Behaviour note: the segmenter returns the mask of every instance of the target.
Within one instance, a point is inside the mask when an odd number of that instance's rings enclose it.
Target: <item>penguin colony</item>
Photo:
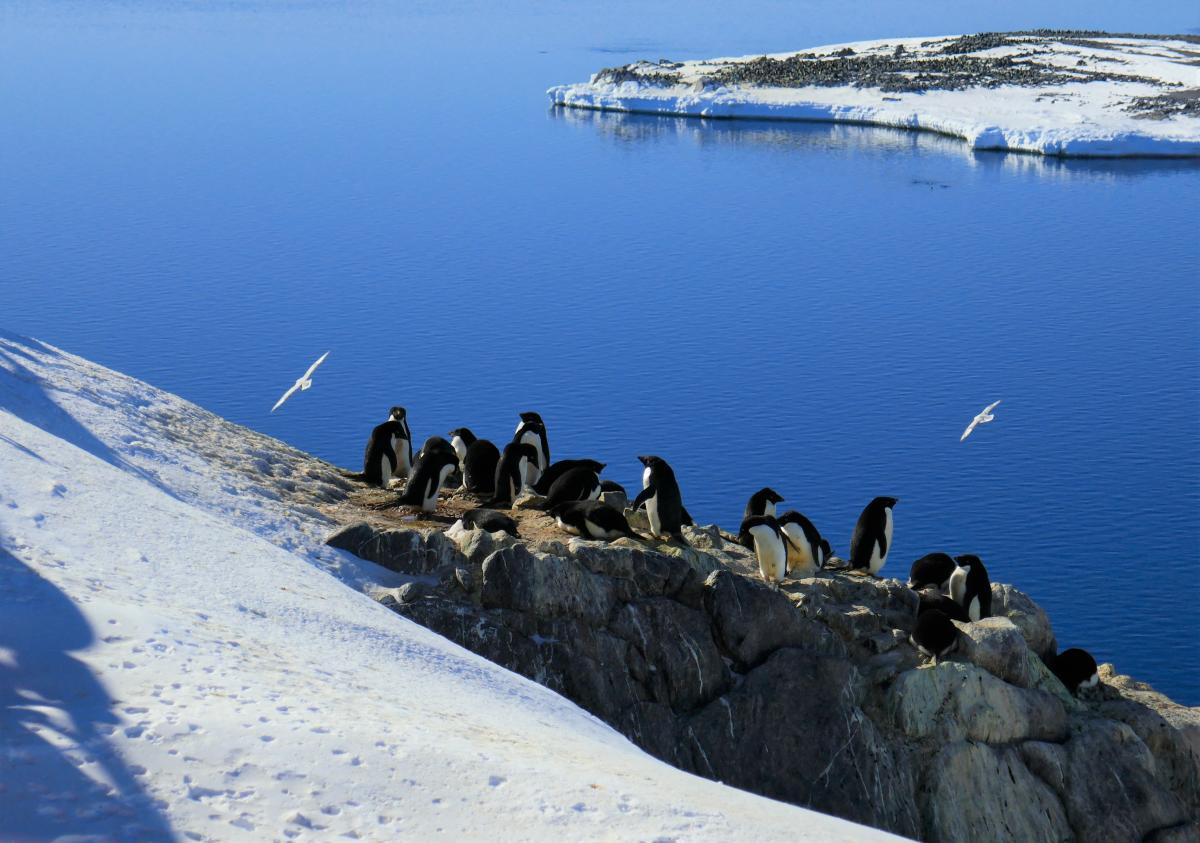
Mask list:
[[[460,520],[464,527],[518,536],[518,523],[495,508],[508,507],[530,492],[543,498],[540,503],[562,531],[591,540],[642,539],[629,525],[626,514],[600,499],[605,492],[626,492],[619,484],[599,478],[606,465],[595,460],[575,459],[551,462],[547,428],[538,412],[522,412],[512,439],[501,448],[464,427],[426,439],[414,459],[405,408],[391,407],[387,420],[371,430],[359,480],[385,490],[403,481],[403,489],[387,507],[412,507],[428,514],[436,511],[439,492],[456,472],[462,480],[458,490],[479,497],[482,506],[465,512]],[[777,591],[785,579],[811,576],[821,569],[877,578],[892,546],[896,497],[875,497],[861,512],[851,537],[848,560],[840,560],[812,522],[794,508],[777,515],[777,506],[786,499],[770,487],[750,495],[736,540],[755,554],[763,581]],[[907,585],[921,596],[910,643],[935,664],[956,650],[961,632],[955,625],[991,617],[991,584],[987,569],[977,555],[934,552],[913,561]],[[643,487],[631,504],[631,510],[645,509],[652,538],[686,544],[681,527],[694,525],[671,467],[661,456],[638,456],[643,466]],[[1073,695],[1099,684],[1096,662],[1086,651],[1073,647],[1047,659],[1047,665]]]

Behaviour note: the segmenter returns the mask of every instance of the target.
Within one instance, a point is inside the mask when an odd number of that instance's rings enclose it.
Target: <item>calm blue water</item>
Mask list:
[[[693,514],[734,528],[749,492],[771,484],[845,550],[858,510],[877,493],[901,497],[890,574],[929,550],[979,553],[997,580],[1014,582],[1049,608],[1063,646],[1080,646],[1191,704],[1200,703],[1200,585],[1200,245],[1200,162],[1060,162],[969,151],[954,140],[867,128],[691,122],[549,111],[543,89],[623,61],[778,51],[853,39],[1042,26],[1176,32],[1200,27],[1194,4],[1015,3],[987,10],[954,3],[659,4],[479,4],[129,3],[0,4],[0,320],[7,329],[33,335],[163,387],[343,465],[355,465],[368,430],[394,402],[406,405],[418,439],[464,424],[498,441],[510,436],[519,410],[537,408],[548,421],[554,455],[606,459],[616,480],[638,484],[637,453],[657,452],[672,461]],[[276,396],[324,350],[333,351],[311,389],[268,416]],[[998,420],[959,444],[967,420],[999,398]]]

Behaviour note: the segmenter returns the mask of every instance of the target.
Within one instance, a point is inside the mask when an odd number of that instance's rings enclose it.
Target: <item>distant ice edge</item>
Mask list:
[[[1136,132],[1119,132],[1107,137],[1081,136],[1069,138],[1047,138],[1044,132],[1007,129],[1000,126],[979,127],[916,112],[894,113],[868,106],[811,102],[779,104],[730,99],[717,100],[710,95],[669,96],[640,96],[628,89],[637,83],[626,83],[603,91],[588,83],[553,86],[546,92],[554,106],[587,110],[705,119],[840,123],[931,132],[964,140],[975,150],[1018,152],[1065,158],[1200,158],[1200,141],[1160,137]]]

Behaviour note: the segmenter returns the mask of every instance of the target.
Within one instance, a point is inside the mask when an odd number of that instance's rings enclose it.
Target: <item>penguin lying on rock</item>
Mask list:
[[[556,520],[560,528],[570,533],[587,539],[612,540],[623,537],[637,538],[623,514],[607,504],[593,500],[579,500],[559,503],[550,509],[550,513]]]
[[[536,482],[532,484],[532,490],[536,493],[543,496],[548,495],[554,482],[571,470],[578,468],[586,468],[598,475],[605,469],[605,464],[594,460],[586,459],[561,460],[554,463],[547,468]]]
[[[514,519],[502,513],[484,508],[474,508],[464,512],[460,518],[464,527],[468,529],[481,529],[488,532],[503,532],[516,538],[520,538],[517,525]]]
[[[926,587],[934,586],[942,590],[947,590],[951,576],[957,568],[957,564],[952,557],[945,553],[937,552],[925,555],[913,562],[907,584],[910,589],[919,590]]]

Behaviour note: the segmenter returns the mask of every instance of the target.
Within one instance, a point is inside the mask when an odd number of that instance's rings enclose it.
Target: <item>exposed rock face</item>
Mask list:
[[[395,611],[566,696],[617,728],[645,750],[678,767],[742,788],[919,839],[935,841],[1193,841],[1200,826],[1200,711],[1177,705],[1127,678],[1103,672],[1104,686],[1087,701],[1071,697],[1038,657],[1056,648],[1048,617],[1033,601],[1008,585],[993,585],[994,618],[960,626],[958,652],[935,666],[925,665],[908,642],[919,600],[903,583],[828,572],[772,590],[753,577],[754,557],[713,528],[688,528],[689,548],[621,539],[610,544],[575,539],[535,542],[454,527],[445,534],[375,529],[364,524],[342,528],[329,542],[422,580],[379,599]]]

